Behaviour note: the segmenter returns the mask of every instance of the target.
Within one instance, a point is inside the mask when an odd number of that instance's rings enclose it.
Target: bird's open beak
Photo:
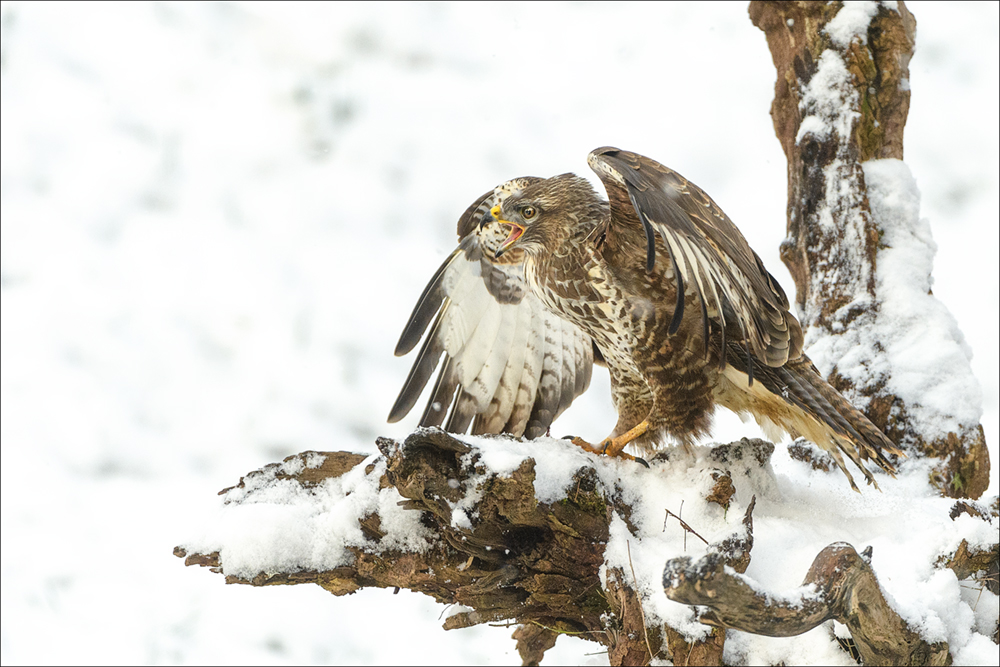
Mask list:
[[[509,226],[510,230],[508,236],[497,250],[495,254],[495,258],[499,258],[503,253],[521,237],[525,230],[523,226],[500,218],[500,206],[498,205],[492,208],[490,212],[493,217],[501,224]]]

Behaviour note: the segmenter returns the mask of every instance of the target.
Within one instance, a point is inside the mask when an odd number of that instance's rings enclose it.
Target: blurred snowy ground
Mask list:
[[[768,114],[775,76],[763,34],[749,23],[745,4],[427,5],[9,4],[2,6],[2,145],[0,427],[2,446],[2,659],[5,663],[352,662],[427,664],[518,662],[510,629],[482,628],[446,633],[440,629],[440,607],[415,595],[374,590],[338,599],[315,587],[227,588],[215,574],[183,567],[170,550],[190,533],[216,492],[252,469],[305,449],[372,451],[374,435],[403,436],[417,417],[389,426],[383,421],[412,361],[391,356],[396,337],[424,283],[454,244],[454,220],[477,195],[510,176],[575,172],[591,177],[584,158],[591,148],[610,143],[655,157],[698,183],[726,210],[788,291],[793,286],[776,252],[785,230],[785,163]],[[939,247],[933,292],[952,310],[975,353],[974,369],[984,388],[984,424],[994,466],[990,495],[997,492],[998,358],[998,4],[912,4],[919,25],[905,151]],[[596,373],[593,389],[556,424],[560,432],[604,434],[613,421],[605,374]],[[546,662],[604,661],[594,645],[563,637]],[[715,438],[724,441],[756,431],[720,414]],[[780,446],[774,460],[779,476],[795,470]]]

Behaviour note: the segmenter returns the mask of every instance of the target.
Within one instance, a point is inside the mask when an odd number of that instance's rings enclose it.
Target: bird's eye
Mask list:
[[[532,206],[525,206],[521,211],[521,215],[523,219],[528,220],[534,218],[537,214],[537,209]]]

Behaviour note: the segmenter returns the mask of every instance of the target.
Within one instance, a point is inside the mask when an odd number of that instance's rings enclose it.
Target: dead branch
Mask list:
[[[699,619],[706,624],[769,636],[783,637],[801,634],[832,618],[847,626],[866,665],[950,665],[948,646],[945,642],[929,644],[910,628],[888,604],[868,563],[847,543],[833,543],[818,554],[799,589],[780,596],[766,593],[750,579],[729,570],[720,554],[710,553],[694,562],[688,557],[673,559],[665,567],[663,583],[667,596],[676,601],[710,608]]]
[[[386,471],[378,478],[375,460],[364,467],[373,487],[395,487],[402,499],[398,505],[420,513],[422,523],[438,538],[424,553],[408,553],[379,547],[386,534],[377,512],[358,519],[368,544],[351,550],[353,563],[325,571],[266,572],[243,578],[227,574],[226,582],[257,586],[314,583],[337,595],[347,595],[365,587],[402,588],[426,594],[445,604],[461,604],[469,609],[446,618],[445,629],[504,621],[523,625],[515,634],[524,664],[536,664],[561,632],[582,637],[606,646],[611,664],[646,664],[652,659],[673,658],[677,664],[717,664],[721,659],[725,633],[716,631],[707,641],[691,643],[671,628],[647,624],[631,568],[608,568],[606,587],[599,576],[609,535],[609,523],[616,514],[631,527],[632,508],[602,486],[593,467],[580,467],[565,498],[552,503],[540,503],[535,496],[535,460],[527,459],[507,477],[491,473],[480,463],[480,451],[438,429],[421,429],[401,443],[381,437],[378,441]],[[323,464],[309,468],[304,462],[318,460],[316,452],[306,452],[245,476],[234,489],[254,489],[262,479],[292,480],[305,488],[315,488],[326,479],[342,476],[367,458],[347,452],[323,453]],[[752,502],[739,532],[709,547],[723,560],[743,572],[749,562],[752,537]],[[766,466],[773,447],[768,443],[746,440],[712,450],[711,461],[720,466],[727,457]],[[222,573],[220,553],[199,554],[178,547],[174,552],[189,565],[200,565]],[[464,528],[453,523],[453,508],[471,493],[475,498],[473,526]]]

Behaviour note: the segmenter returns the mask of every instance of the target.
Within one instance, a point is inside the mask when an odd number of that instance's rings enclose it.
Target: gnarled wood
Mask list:
[[[701,622],[721,628],[731,628],[762,635],[781,637],[801,634],[830,619],[835,619],[847,626],[866,665],[950,665],[948,646],[945,642],[931,644],[925,641],[905,623],[884,599],[875,576],[865,559],[847,543],[833,543],[818,554],[799,589],[780,596],[766,593],[750,579],[729,570],[721,556],[711,553],[696,561],[686,557],[670,560],[664,571],[663,581],[666,595],[676,601],[710,608],[700,618]]]
[[[611,521],[616,514],[630,526],[632,508],[602,487],[593,468],[580,467],[566,496],[548,504],[535,498],[535,460],[526,458],[510,475],[487,474],[478,450],[439,429],[420,429],[401,443],[381,437],[377,442],[386,464],[384,475],[369,482],[381,488],[394,487],[404,499],[398,504],[421,515],[423,523],[439,538],[426,553],[406,553],[377,547],[385,535],[379,514],[369,514],[358,521],[370,547],[351,549],[354,563],[329,570],[261,573],[247,579],[227,574],[226,582],[257,586],[314,583],[336,595],[348,595],[364,587],[401,588],[424,593],[445,604],[459,604],[469,608],[445,619],[445,630],[501,621],[523,624],[514,634],[524,664],[536,664],[560,632],[579,636],[606,645],[611,664],[646,664],[652,659],[673,658],[683,664],[717,664],[721,659],[725,633],[714,633],[707,641],[690,643],[674,629],[647,624],[632,572],[609,567],[606,586],[602,586],[600,574]],[[313,489],[327,479],[341,476],[368,458],[347,452],[323,453],[307,452],[243,477],[236,488],[255,487],[255,476],[268,475]],[[749,505],[741,531],[710,547],[722,560],[743,571],[751,559],[753,503]],[[746,458],[764,467],[774,447],[767,443],[746,440],[713,449],[712,460],[720,466],[729,457]],[[189,565],[205,566],[222,573],[220,553],[200,554],[177,548],[174,553]],[[455,526],[452,509],[470,494],[477,498],[472,511],[477,517],[474,527]],[[727,505],[732,495],[729,472],[720,471],[709,501]],[[307,466],[304,462],[319,455],[326,457],[321,465]],[[375,463],[367,463],[366,473],[376,470]]]

